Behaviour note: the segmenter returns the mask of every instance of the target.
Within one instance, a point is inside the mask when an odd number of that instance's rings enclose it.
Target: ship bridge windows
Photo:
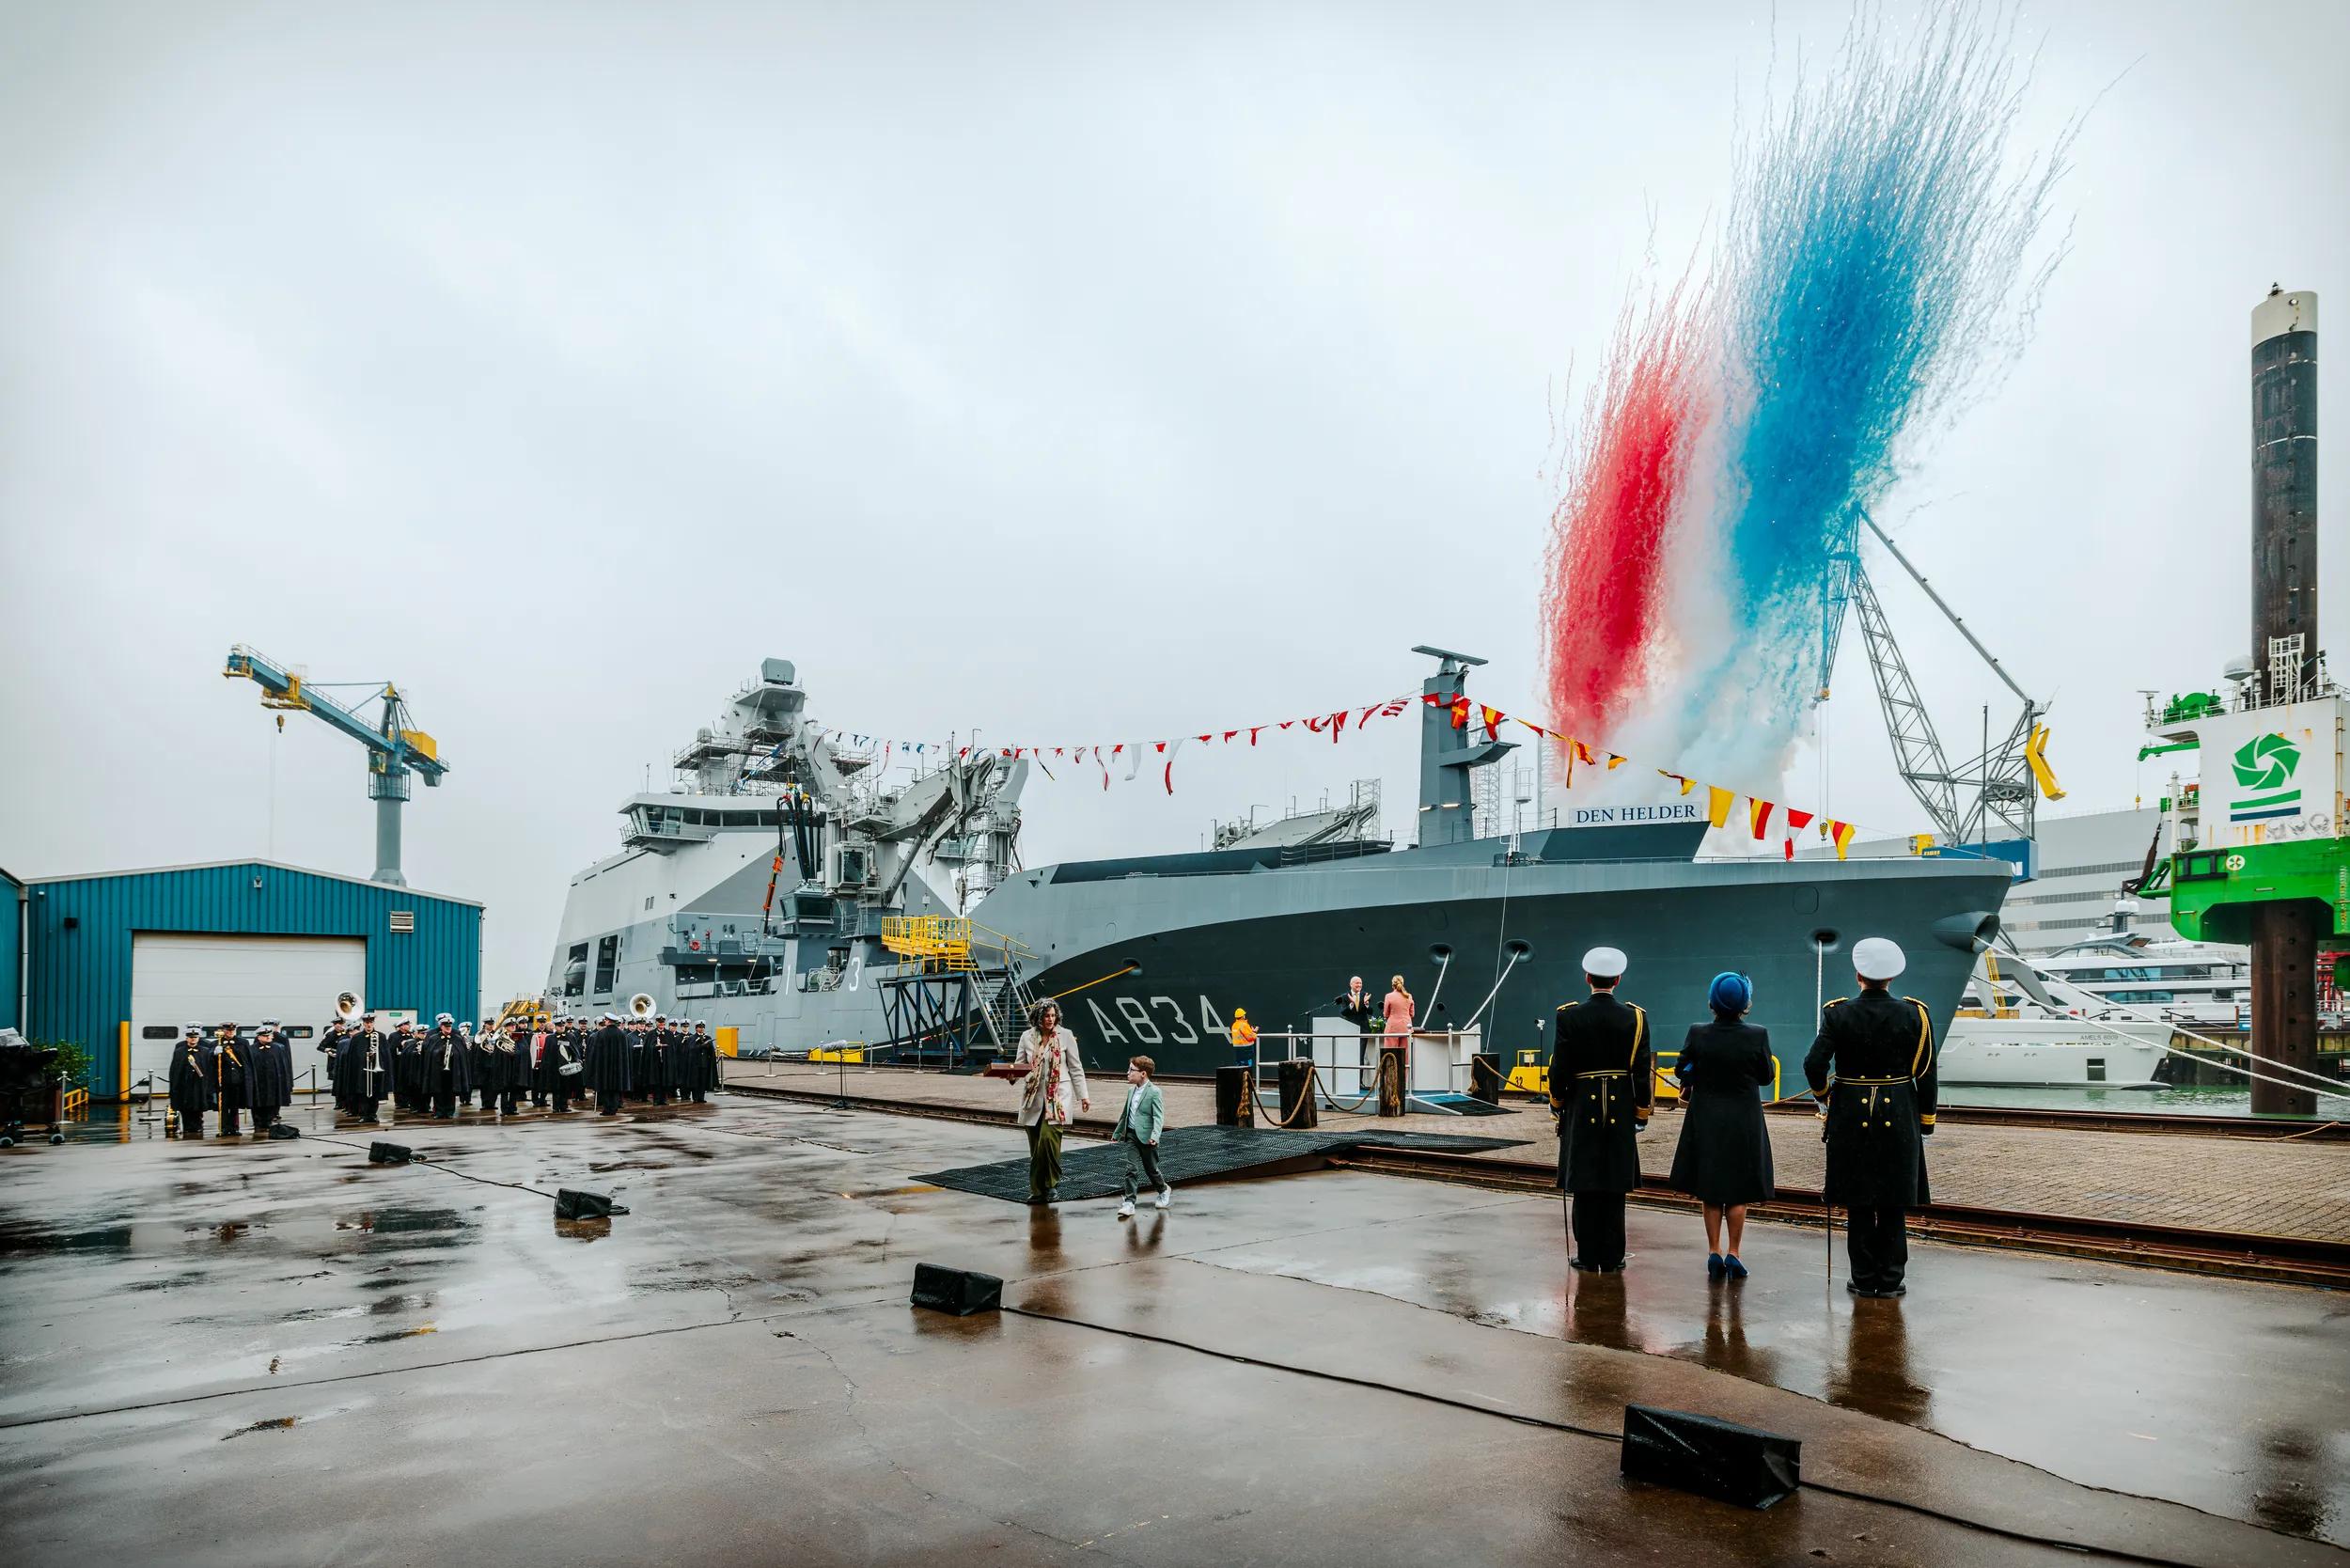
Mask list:
[[[608,996],[614,990],[619,949],[619,936],[616,933],[601,937],[597,943],[593,993],[598,997]]]
[[[572,946],[566,960],[563,981],[563,995],[567,997],[579,997],[584,994],[586,985],[588,944],[581,943]]]

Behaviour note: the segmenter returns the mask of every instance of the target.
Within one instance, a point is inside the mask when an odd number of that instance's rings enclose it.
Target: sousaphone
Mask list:
[[[641,1020],[650,1019],[654,1016],[657,1005],[653,996],[645,993],[637,993],[629,999],[627,1010],[631,1017]]]

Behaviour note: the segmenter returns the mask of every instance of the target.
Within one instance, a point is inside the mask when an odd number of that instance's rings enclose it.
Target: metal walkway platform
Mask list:
[[[1360,1129],[1306,1132],[1217,1126],[1167,1128],[1158,1148],[1162,1173],[1174,1186],[1239,1176],[1281,1174],[1319,1164],[1332,1154],[1368,1146],[1460,1153],[1482,1152],[1514,1146],[1521,1140]],[[1115,1197],[1122,1192],[1126,1154],[1120,1144],[1065,1144],[1059,1194],[1063,1201]],[[926,1174],[914,1178],[937,1186],[1025,1204],[1028,1196],[1028,1160],[1020,1158]]]

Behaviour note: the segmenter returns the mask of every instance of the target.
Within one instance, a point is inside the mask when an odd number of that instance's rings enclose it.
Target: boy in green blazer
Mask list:
[[[1161,1172],[1158,1161],[1158,1144],[1165,1123],[1163,1093],[1152,1080],[1156,1063],[1148,1056],[1131,1057],[1126,1077],[1131,1089],[1113,1133],[1114,1139],[1126,1147],[1124,1200],[1118,1215],[1122,1220],[1134,1216],[1140,1180],[1146,1179],[1157,1189],[1156,1207],[1164,1211],[1171,1203],[1171,1190]]]

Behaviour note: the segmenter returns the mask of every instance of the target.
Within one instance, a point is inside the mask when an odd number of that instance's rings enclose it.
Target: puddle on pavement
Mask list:
[[[430,1323],[404,1329],[386,1331],[368,1336],[352,1343],[383,1343],[432,1335],[438,1332],[437,1324]]]
[[[132,1228],[127,1224],[98,1227],[68,1231],[49,1231],[30,1227],[0,1227],[0,1257],[11,1255],[83,1251],[129,1251],[132,1242]]]
[[[556,1219],[553,1222],[556,1235],[564,1239],[583,1243],[590,1243],[610,1236],[612,1226],[609,1216],[598,1216],[593,1218],[572,1219]]]
[[[145,1293],[191,1287],[202,1284],[209,1277],[201,1272],[188,1272],[152,1279],[134,1281],[121,1287],[125,1292]]]

